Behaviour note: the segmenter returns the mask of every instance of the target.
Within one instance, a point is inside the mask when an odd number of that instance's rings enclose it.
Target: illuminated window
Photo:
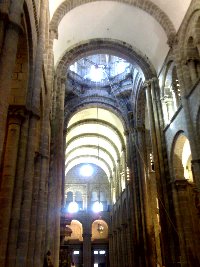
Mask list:
[[[99,254],[104,255],[105,254],[105,250],[101,250],[100,252],[99,250]]]
[[[94,267],[98,267],[98,263],[96,263],[95,262]]]
[[[92,175],[94,171],[92,166],[88,164],[87,165],[83,165],[80,169],[80,174],[85,177],[88,177]]]
[[[93,205],[92,209],[94,213],[95,212],[99,212],[103,211],[103,204],[100,202],[96,201]]]
[[[97,255],[98,253],[98,251],[94,251],[94,254]]]
[[[98,82],[100,82],[103,78],[104,80],[104,72],[103,68],[98,66],[96,67],[97,66],[92,66],[90,70],[89,76],[91,80],[91,81]]]
[[[70,202],[68,208],[68,212],[70,213],[74,213],[78,212],[78,210],[79,208],[77,203],[75,202]]]
[[[79,255],[79,251],[74,251],[73,254],[75,255]]]

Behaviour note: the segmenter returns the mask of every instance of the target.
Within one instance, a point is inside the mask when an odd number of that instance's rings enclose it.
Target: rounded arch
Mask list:
[[[163,85],[161,89],[161,97],[163,112],[164,120],[166,124],[168,123],[180,105],[181,103],[181,91],[179,82],[177,74],[177,70],[174,61],[170,60],[167,64],[165,69],[163,81]]]
[[[123,110],[119,109],[120,108],[116,104],[109,102],[111,103],[100,102],[98,98],[92,97],[93,99],[92,101],[88,103],[88,101],[86,102],[78,102],[71,110],[67,105],[65,108],[65,129],[66,129],[69,122],[74,115],[78,112],[80,112],[86,109],[93,108],[97,108],[106,110],[111,112],[116,116],[118,117],[122,124],[125,131],[128,127],[129,123],[127,117],[125,113],[123,113]]]
[[[112,157],[115,159],[119,160],[120,156],[120,152],[114,142],[107,137],[103,135],[97,134],[82,134],[77,136],[76,136],[72,138],[68,141],[66,149],[66,153],[68,153],[68,151],[71,151],[76,145],[76,141],[77,143],[79,139],[80,140],[82,144],[88,144],[89,141],[91,143],[89,144],[97,143],[98,139],[102,141],[102,147],[109,147],[113,149],[112,153]]]
[[[82,238],[83,232],[83,227],[82,223],[78,220],[74,219],[75,220],[72,220],[70,225],[67,225],[68,228],[71,229],[72,232],[71,233],[69,236],[65,236],[64,241],[72,240],[76,240],[83,241],[83,236]]]
[[[75,61],[86,56],[95,54],[96,53],[105,53],[112,54],[125,59],[129,62],[134,64],[132,65],[137,65],[143,72],[146,79],[156,76],[156,71],[154,67],[146,55],[142,55],[144,54],[136,48],[124,42],[118,40],[103,38],[98,38],[96,39],[91,39],[87,41],[78,44],[68,49],[60,60],[57,66],[56,71],[57,75],[61,77],[65,77],[69,66],[71,64]]]
[[[27,77],[28,79],[28,83],[26,95],[26,105],[29,109],[31,107],[31,103],[32,99],[31,100],[33,93],[33,85],[32,87],[34,73],[33,60],[34,57],[33,52],[33,44],[34,36],[33,32],[35,28],[36,32],[38,30],[33,21],[31,13],[32,8],[25,0],[24,5],[24,17],[23,15],[25,27],[24,31],[26,34],[26,39],[28,50],[28,64],[27,69],[28,67],[28,73]]]
[[[172,35],[174,35],[176,32],[175,28],[172,22],[169,18],[164,11],[163,11],[155,4],[149,0],[139,1],[135,1],[133,0],[129,1],[125,0],[121,1],[118,0],[118,2],[121,2],[141,9],[146,12],[153,17],[154,17],[157,22],[161,25],[169,39],[170,39]],[[88,3],[94,2],[94,0],[89,0],[75,1],[72,0],[68,1],[66,0],[58,7],[54,13],[54,14],[50,23],[50,30],[57,32],[57,29],[60,22],[65,15],[71,10],[81,5]]]
[[[79,156],[68,161],[68,162],[65,169],[65,174],[67,174],[69,170],[71,170],[73,167],[82,163],[90,163],[94,164],[98,166],[102,169],[103,169],[106,174],[109,181],[110,182],[111,177],[112,179],[112,171],[109,165],[104,159],[97,156],[91,155],[81,155],[83,156]]]
[[[107,222],[102,218],[98,219],[93,221],[91,226],[92,240],[93,242],[96,239],[108,239],[108,235],[109,229]]]
[[[118,128],[113,124],[105,120],[97,119],[86,119],[84,120],[80,120],[73,124],[74,125],[69,126],[68,130],[68,134],[74,129],[78,127],[84,126],[87,125],[95,124],[96,126],[98,123],[99,127],[99,128],[104,127],[108,128],[108,129],[118,136],[119,139],[122,146],[123,148],[125,145],[125,140],[123,136],[123,133],[119,131],[119,128]]]
[[[189,141],[184,132],[180,131],[175,136],[172,148],[171,157],[173,175],[175,180],[186,179],[192,181],[193,181],[193,179],[191,167],[191,163],[192,159]]]
[[[179,40],[179,47],[184,47],[184,49],[179,49],[178,52],[180,58],[185,61],[185,60],[189,59],[188,55],[188,51],[190,55],[191,53],[191,47],[194,52],[194,50],[193,49],[199,39],[198,38],[200,34],[196,34],[200,32],[199,31],[197,27],[200,15],[200,4],[198,3],[196,3],[190,10],[186,15],[182,25],[181,28]]]
[[[195,32],[196,40],[198,43],[200,40],[200,13],[195,23],[194,32]],[[199,57],[200,55],[200,50],[199,52]]]

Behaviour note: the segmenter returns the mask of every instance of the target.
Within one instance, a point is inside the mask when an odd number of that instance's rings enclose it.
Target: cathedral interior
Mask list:
[[[0,236],[0,267],[185,267],[200,267],[200,0],[23,0],[0,0]]]

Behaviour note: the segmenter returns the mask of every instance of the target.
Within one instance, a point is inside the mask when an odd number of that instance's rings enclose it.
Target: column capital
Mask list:
[[[149,79],[150,80],[145,80],[143,84],[143,88],[145,89],[150,88],[151,84],[151,80]]]

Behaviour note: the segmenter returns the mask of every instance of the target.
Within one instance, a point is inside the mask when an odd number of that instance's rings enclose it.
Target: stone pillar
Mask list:
[[[130,170],[130,180],[128,185],[127,190],[129,190],[129,197],[128,197],[130,205],[129,209],[130,213],[128,213],[128,217],[129,225],[131,225],[130,230],[130,240],[131,246],[133,249],[131,251],[131,260],[134,264],[130,266],[139,266],[139,253],[137,253],[138,244],[140,239],[139,234],[139,223],[140,209],[138,206],[138,183],[136,171],[137,171],[137,162],[136,157],[137,153],[136,148],[135,142],[136,144],[136,132],[132,130],[129,134],[128,151],[128,155],[127,161],[129,162]]]
[[[34,184],[35,157],[38,151],[37,150],[36,144],[39,144],[40,137],[38,134],[38,126],[40,122],[41,124],[40,117],[41,113],[40,106],[40,101],[41,85],[43,70],[42,72],[43,64],[44,47],[45,39],[45,35],[47,4],[47,0],[42,0],[40,7],[40,14],[39,33],[35,59],[35,65],[33,87],[33,93],[31,101],[32,105],[31,107],[32,113],[30,117],[29,126],[29,131],[26,164],[24,175],[24,181],[23,200],[21,206],[21,210],[20,225],[19,229],[17,253],[16,262],[16,267],[26,267],[27,265],[28,248],[31,218],[32,201],[32,197]],[[41,242],[45,242],[44,238]]]
[[[114,251],[113,250],[113,235],[111,234],[108,235],[109,239],[109,257],[110,267],[114,267],[113,262]]]
[[[83,210],[86,210],[87,208],[87,195],[85,194],[82,195],[83,201]]]
[[[191,160],[192,170],[193,178],[198,187],[199,191],[200,189],[200,159],[196,159],[198,158]]]
[[[6,25],[8,19],[9,9],[9,3],[10,5],[9,1],[1,1],[0,6],[0,15],[1,13],[0,20],[0,55],[1,53],[1,48],[2,50],[4,36]]]
[[[117,163],[116,176],[115,186],[116,190],[116,201],[119,197],[120,191],[120,160],[117,160]]]
[[[187,188],[188,188],[188,184],[187,180],[183,179],[179,180],[175,180],[174,185],[174,202],[176,217],[178,231],[180,248],[180,259],[181,267],[195,267],[199,266],[199,263],[195,262],[195,258],[194,257],[195,253],[199,252],[195,252],[194,241],[193,242],[194,236],[193,229],[190,210],[188,191]]]
[[[0,59],[0,119],[0,165],[2,161],[2,155],[5,135],[6,129],[6,123],[9,103],[8,102],[11,89],[11,80],[13,70],[15,65],[15,61],[17,52],[17,46],[19,37],[19,33],[21,29],[21,15],[23,10],[23,6],[24,0],[20,0],[16,1],[12,1],[12,2],[9,8],[9,19],[6,26],[5,35],[3,43],[2,51]]]
[[[91,252],[92,254],[91,247],[91,237],[92,237],[91,233],[85,233],[81,236],[83,236],[83,266],[86,267],[92,267],[91,264]]]
[[[50,91],[50,95],[52,99],[52,102],[50,107],[51,109],[52,116],[56,115],[55,114],[53,109],[55,105],[54,100],[56,101],[57,100],[53,97],[55,96],[56,98],[56,86],[53,85],[57,83],[57,80],[55,76],[54,78],[54,53],[53,49],[54,39],[56,38],[57,34],[55,31],[50,29],[49,38],[48,54],[47,57],[48,57],[47,62],[47,81],[48,87]]]
[[[159,200],[159,206],[161,201],[162,201],[167,209],[168,211],[168,200],[166,192],[167,192],[166,185],[166,180],[164,179],[165,175],[163,153],[163,142],[161,130],[161,126],[163,123],[161,111],[161,104],[158,98],[158,91],[156,91],[157,87],[157,78],[153,78],[147,85],[146,89],[146,93],[148,112],[149,116],[151,137],[153,154],[154,160],[154,168],[155,172],[153,175],[154,183],[154,192],[152,192],[152,196],[155,200],[157,196]],[[152,250],[151,263],[153,266],[153,260],[157,260],[161,265],[163,260],[161,254],[161,247],[159,234],[159,230],[157,226],[157,222],[155,219],[156,214],[154,212],[154,223],[149,226],[149,240],[150,246]],[[164,251],[168,251],[170,248],[168,241],[167,230],[166,232],[162,231],[161,234],[161,241],[163,238],[164,242],[162,243]],[[160,208],[160,215],[161,223],[164,227],[168,227],[168,223],[166,215],[166,211]],[[151,206],[151,212],[156,210],[156,203],[151,201],[152,205]],[[153,226],[154,234],[155,232],[153,239],[151,238],[150,233]],[[153,244],[156,247],[152,247]]]
[[[59,83],[58,88],[60,88],[60,91],[58,91],[58,101],[59,105],[57,108],[58,119],[57,126],[57,131],[58,129],[57,135],[55,138],[57,146],[56,149],[56,157],[57,171],[56,198],[56,207],[55,234],[54,238],[55,242],[54,253],[54,263],[55,267],[59,267],[59,261],[60,239],[60,212],[63,196],[62,195],[63,191],[62,190],[62,185],[63,187],[65,177],[63,177],[63,168],[62,163],[63,165],[64,152],[63,148],[64,144],[63,145],[64,125],[64,109],[65,87],[65,79],[61,78],[57,80]]]
[[[118,265],[117,266],[118,261],[118,257],[117,259],[118,256],[117,247],[117,232],[115,231],[113,231],[113,267],[117,267]]]
[[[198,77],[196,68],[195,64],[195,60],[193,59],[189,59],[187,62],[190,74],[191,79],[193,84],[195,84],[195,81],[196,83]]]
[[[33,196],[31,214],[31,218],[30,229],[29,238],[28,253],[27,260],[27,264],[29,267],[33,267],[34,265],[34,257],[35,249],[36,237],[37,227],[41,227],[40,226],[37,220],[37,215],[39,203],[39,192],[40,188],[41,164],[41,154],[38,153],[36,157],[35,158],[34,175],[33,190]]]
[[[10,221],[14,189],[16,174],[17,159],[18,153],[18,148],[20,136],[20,129],[22,120],[24,116],[23,111],[24,110],[17,107],[12,106],[9,112],[8,122],[8,126],[5,150],[3,165],[2,176],[1,188],[0,195],[0,211],[1,209],[0,218],[1,231],[0,252],[0,266],[7,266],[5,261],[6,259],[6,254],[7,246],[9,242],[8,238],[9,232]]]
[[[32,199],[33,187],[34,175],[35,161],[34,163],[36,149],[36,145],[38,142],[37,128],[38,118],[36,115],[32,115],[30,119],[29,126],[28,146],[27,147],[26,162],[24,174],[23,187],[24,188],[23,193],[21,207],[20,221],[19,226],[19,231],[17,243],[18,243],[16,261],[16,267],[26,267],[27,256],[28,252],[28,246],[30,229],[31,217]]]
[[[43,111],[41,132],[40,153],[41,153],[39,161],[40,163],[39,180],[37,184],[38,188],[38,192],[37,211],[36,215],[37,221],[37,225],[35,233],[35,239],[34,254],[27,258],[30,259],[34,256],[34,267],[42,266],[44,258],[43,256],[46,253],[45,248],[45,244],[44,239],[45,241],[46,226],[47,204],[48,181],[49,171],[49,159],[50,153],[49,149],[50,131],[50,123],[49,119],[50,109],[49,96],[44,102],[44,111]],[[29,243],[29,248],[31,245]],[[60,238],[60,233],[59,236]]]
[[[121,228],[119,227],[117,227],[117,242],[116,240],[117,244],[117,267],[119,267],[123,266],[122,257],[122,249],[121,234]]]
[[[132,238],[131,234],[132,236],[130,228],[133,226],[131,224],[130,226],[130,221],[127,225],[126,234],[127,245],[127,249],[128,255],[127,254],[128,262],[128,266],[131,267],[129,266],[134,266],[132,259],[134,257],[132,256],[134,253],[134,248],[131,243]]]
[[[129,262],[128,251],[127,240],[128,242],[127,229],[127,224],[125,223],[123,224],[122,225],[122,250],[123,266],[125,267],[129,267]]]
[[[11,267],[15,266],[16,256],[16,252],[18,235],[20,218],[21,207],[23,190],[23,181],[25,168],[26,158],[27,141],[28,131],[29,120],[28,119],[28,113],[24,115],[27,117],[23,120],[21,127],[20,133],[20,137],[17,163],[16,172],[15,185],[13,199],[12,210],[10,226],[9,235],[9,242],[7,250],[7,254],[6,267]]]

